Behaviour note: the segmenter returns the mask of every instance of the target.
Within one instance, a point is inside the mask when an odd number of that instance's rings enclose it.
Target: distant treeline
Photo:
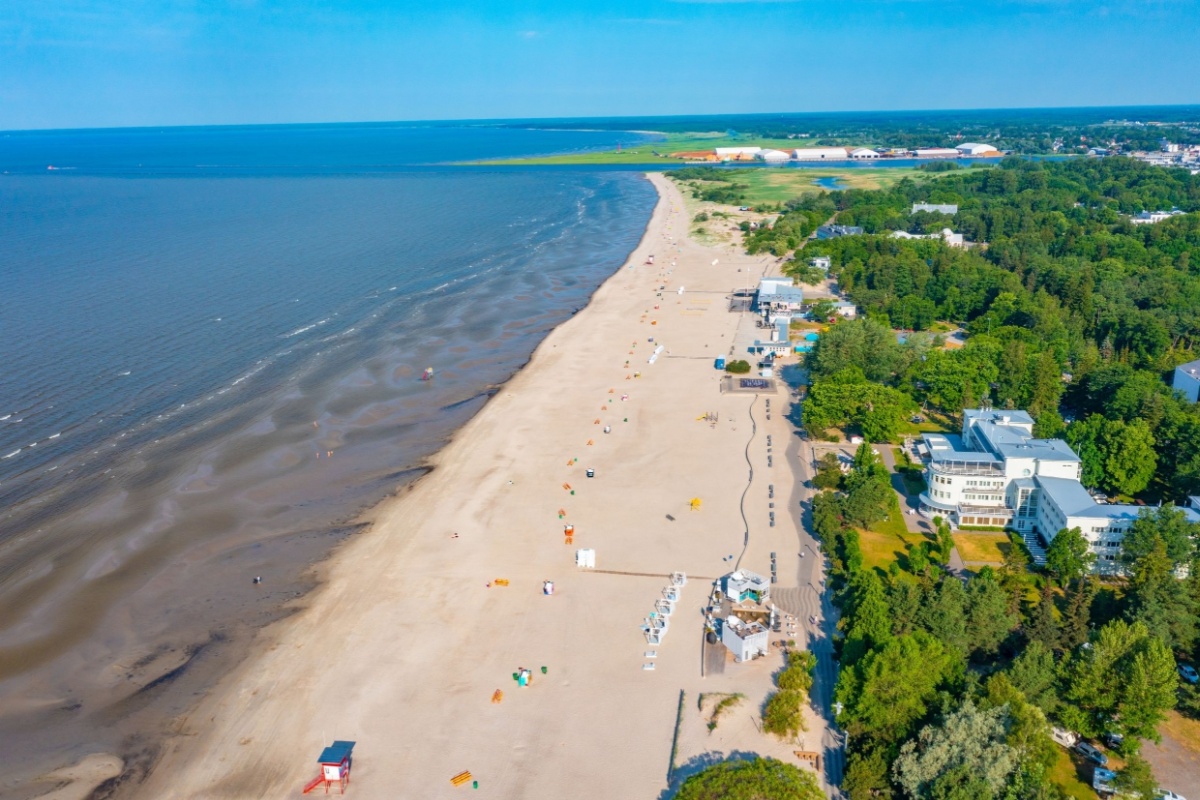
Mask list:
[[[1060,153],[1080,152],[1115,141],[1131,149],[1155,149],[1161,137],[1184,144],[1200,142],[1200,106],[1171,106],[1162,107],[883,112],[860,112],[625,118],[507,122],[508,127],[546,126],[561,129],[653,130],[668,133],[719,131],[750,137],[773,138],[802,137],[797,145],[855,145],[901,147],[953,146],[964,141],[987,141],[1000,149],[1029,154],[1053,152],[1056,141],[1061,140]],[[1154,125],[1113,123],[1155,121]]]

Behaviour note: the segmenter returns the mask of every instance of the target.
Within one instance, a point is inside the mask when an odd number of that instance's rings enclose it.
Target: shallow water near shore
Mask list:
[[[523,363],[548,331],[575,312],[637,244],[656,198],[649,184],[633,173],[404,166],[404,152],[430,140],[430,131],[381,133],[371,125],[353,158],[331,150],[321,125],[314,141],[297,145],[290,130],[274,152],[260,137],[226,168],[202,165],[182,141],[93,146],[58,133],[39,143],[1,144],[0,229],[4,290],[0,295],[0,608],[0,740],[6,743],[0,795],[33,796],[23,780],[39,770],[101,750],[126,757],[128,782],[153,762],[156,738],[242,653],[258,627],[289,612],[317,578],[307,567],[357,531],[357,514],[419,475],[424,461]],[[450,136],[475,158],[609,144],[596,135],[457,131]],[[233,154],[227,129],[217,130],[222,156]],[[333,125],[344,146],[354,131]],[[74,170],[37,167],[50,159]]]

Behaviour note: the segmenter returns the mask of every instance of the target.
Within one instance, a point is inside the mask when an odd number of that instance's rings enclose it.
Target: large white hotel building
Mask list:
[[[1038,439],[1033,436],[1033,419],[1023,410],[965,409],[962,435],[925,434],[919,450],[927,460],[926,473],[927,489],[920,497],[920,510],[927,516],[942,516],[955,526],[1009,527],[1021,534],[1040,561],[1039,543],[1048,545],[1060,530],[1078,527],[1093,547],[1098,572],[1106,573],[1120,571],[1119,553],[1123,536],[1145,506],[1105,503],[1096,499],[1080,484],[1081,460],[1061,439]],[[1193,507],[1184,511],[1193,522],[1200,522],[1200,500],[1192,499]]]

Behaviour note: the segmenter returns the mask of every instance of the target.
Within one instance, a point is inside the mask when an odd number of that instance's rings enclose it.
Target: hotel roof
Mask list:
[[[1039,476],[1035,479],[1041,489],[1067,517],[1078,517],[1116,519],[1136,519],[1143,507],[1127,504],[1101,504],[1096,502],[1079,481],[1070,479]]]

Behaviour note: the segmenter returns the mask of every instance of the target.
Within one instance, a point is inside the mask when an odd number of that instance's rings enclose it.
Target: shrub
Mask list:
[[[726,371],[732,374],[745,374],[751,372],[751,366],[746,360],[735,360],[734,361],[728,362],[726,366]]]

